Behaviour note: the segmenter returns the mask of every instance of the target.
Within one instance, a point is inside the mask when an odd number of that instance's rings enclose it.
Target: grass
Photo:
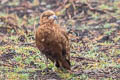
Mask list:
[[[24,15],[24,18],[14,17],[14,15],[17,16],[16,14],[9,14],[2,12],[0,12],[0,17],[4,17],[11,16],[11,17],[16,19],[17,27],[17,32],[16,32],[12,29],[8,30],[6,34],[4,34],[4,37],[0,37],[0,41],[4,41],[5,42],[4,45],[0,45],[0,59],[1,57],[0,66],[0,79],[3,80],[29,80],[31,75],[32,77],[32,78],[36,79],[36,77],[40,77],[40,78],[44,76],[48,73],[46,71],[45,73],[46,66],[45,61],[45,57],[42,56],[40,52],[35,46],[35,40],[34,36],[35,32],[34,31],[34,27],[39,21],[39,17],[34,16],[34,14],[30,17],[25,17]],[[88,33],[86,32],[83,38],[84,44],[81,41],[79,42],[72,41],[71,44],[72,45],[71,50],[71,61],[72,67],[77,66],[74,70],[79,73],[79,72],[81,68],[84,72],[81,74],[76,74],[64,73],[56,69],[57,68],[53,66],[55,65],[49,61],[49,68],[52,68],[60,78],[62,78],[66,80],[95,80],[97,79],[96,74],[91,77],[91,75],[86,71],[91,71],[94,73],[100,73],[94,70],[103,71],[101,70],[105,71],[108,68],[110,71],[112,66],[112,68],[120,68],[120,63],[118,62],[120,53],[117,43],[119,43],[120,35],[116,34],[117,32],[116,25],[106,22],[102,24],[104,29],[102,29],[99,31],[96,27],[95,31],[93,27],[93,30],[89,25],[83,24],[77,27],[76,29],[82,31],[87,30],[92,32]],[[104,40],[101,42],[97,42],[100,40],[98,39],[95,41],[94,42],[95,37],[96,39],[103,30],[103,34],[101,35],[106,35],[114,37],[112,38],[113,42],[108,40]],[[101,20],[106,18],[109,19],[109,16],[107,15],[103,15],[90,13],[93,20]],[[106,78],[107,77],[101,76],[103,77],[99,79],[102,80],[113,80],[114,76],[110,75],[110,76]],[[107,5],[103,4],[100,7],[100,9],[113,9]],[[0,24],[0,27],[8,27],[9,25],[4,21],[3,20],[4,24]],[[9,3],[9,5],[18,5],[18,1],[15,3]],[[20,36],[24,36],[23,41],[19,40]],[[117,12],[114,14],[112,15],[118,15],[120,11],[118,9]],[[22,26],[24,25],[27,29],[27,32]],[[52,74],[50,72],[47,74],[50,74],[50,77],[52,77]],[[84,57],[84,59],[79,59],[79,57]],[[116,5],[112,7],[116,8],[115,9],[117,8]],[[86,2],[86,0],[81,0],[84,2]],[[97,36],[97,30],[99,34]],[[23,20],[26,18],[28,20]],[[4,33],[0,33],[1,35]],[[120,17],[116,18],[119,19],[119,18]],[[99,24],[98,27],[100,27]],[[84,38],[87,37],[87,39]],[[9,26],[12,27],[14,26]],[[115,32],[115,35],[112,34],[114,34]],[[112,75],[112,70],[111,73]]]
[[[40,56],[40,52],[39,51],[36,47],[30,46],[23,46],[19,44],[23,42],[20,42],[18,39],[19,36],[17,35],[12,35],[3,39],[7,41],[9,40],[11,44],[12,41],[15,44],[12,44],[4,46],[0,46],[0,51],[2,51],[1,55],[5,53],[8,53],[9,55],[10,51],[8,50],[15,50],[15,54],[14,57],[9,60],[5,63],[13,66],[15,67],[7,67],[7,65],[5,69],[4,65],[2,69],[2,66],[0,67],[1,71],[1,79],[5,77],[2,76],[8,76],[4,78],[6,79],[10,79],[23,80],[28,80],[30,75],[29,72],[35,72],[37,68],[37,70],[43,70],[47,67],[46,66],[44,62],[44,57]],[[103,51],[98,51],[99,49],[98,45],[105,46],[110,46],[115,44],[111,42],[96,43],[98,44],[94,45],[90,41],[89,46],[90,50],[89,50],[83,54],[77,53],[76,54],[72,53],[71,52],[71,56],[82,56],[86,58],[89,58],[95,60],[99,60],[99,62],[89,62],[88,60],[87,63],[87,65],[82,65],[82,68],[85,70],[99,69],[103,69],[107,67],[119,67],[120,65],[119,65],[113,60],[111,56],[115,56],[119,54],[120,50],[112,49],[109,53],[101,52]],[[74,74],[64,73],[59,73],[59,76],[62,78],[69,80],[85,80],[89,79],[88,75],[84,74],[77,76],[72,75]],[[72,44],[74,49],[75,45],[77,47],[85,46],[80,44],[82,43],[74,43]],[[30,38],[26,36],[26,41],[24,42],[34,42],[34,40],[30,40]],[[71,62],[73,66],[74,65],[78,64],[76,61],[72,60]],[[50,62],[49,66],[50,68],[54,67],[54,65]],[[19,74],[19,72],[28,72],[24,74]],[[78,62],[82,64],[82,63],[86,62],[86,61],[82,61],[84,62]],[[119,39],[115,38],[115,42],[116,41]],[[3,68],[5,71],[6,72],[2,72]],[[8,71],[10,70],[14,70],[12,72]],[[108,78],[110,80],[111,78],[112,77]],[[106,80],[108,79],[104,79],[102,80]],[[33,36],[33,33],[32,34]]]

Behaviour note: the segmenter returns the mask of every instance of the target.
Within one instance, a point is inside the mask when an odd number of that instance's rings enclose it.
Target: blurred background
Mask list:
[[[0,80],[56,80],[114,80],[119,80],[120,78],[120,1],[118,0],[0,0]],[[35,43],[35,36],[34,38],[36,28],[39,26],[40,14],[46,10],[53,10],[59,18],[59,24],[63,27],[67,29],[67,32],[69,36],[71,45],[71,59],[72,69],[74,70],[74,74],[64,73],[51,70],[56,67],[49,61],[49,68],[51,69],[46,69],[46,67],[43,56],[41,56],[39,50],[36,48]]]

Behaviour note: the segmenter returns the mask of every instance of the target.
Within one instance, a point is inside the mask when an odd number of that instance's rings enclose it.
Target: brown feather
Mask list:
[[[41,52],[43,54],[54,63],[56,63],[56,67],[64,68],[70,70],[70,49],[69,40],[67,34],[64,29],[62,29],[59,25],[59,24],[54,23],[54,19],[49,19],[50,15],[51,16],[56,14],[52,11],[50,10],[43,12],[40,17],[40,25],[37,30],[36,33],[36,45]]]

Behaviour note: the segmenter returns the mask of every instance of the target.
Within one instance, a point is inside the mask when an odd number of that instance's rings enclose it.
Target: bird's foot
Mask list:
[[[46,68],[42,71],[47,73],[51,71],[52,69],[47,67],[48,68]]]

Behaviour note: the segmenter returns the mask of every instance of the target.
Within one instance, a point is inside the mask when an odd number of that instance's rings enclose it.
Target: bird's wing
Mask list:
[[[55,62],[57,63],[56,66],[61,66],[67,69],[70,69],[70,51],[69,40],[67,34],[64,30],[60,29],[60,33],[59,37],[62,39],[60,39],[61,41],[61,45],[60,43],[61,47],[61,52],[58,54],[60,55],[57,61]]]
[[[41,25],[39,28],[38,26],[38,30],[37,28],[35,35],[36,45],[41,52],[44,51],[45,47],[44,46],[44,42],[43,44],[44,38],[43,39],[44,35],[44,31]]]
[[[66,59],[70,60],[70,48],[69,39],[67,33],[62,29],[61,28],[61,32],[62,34],[64,39],[62,40],[64,40],[62,46],[63,44],[62,54],[66,56]]]

